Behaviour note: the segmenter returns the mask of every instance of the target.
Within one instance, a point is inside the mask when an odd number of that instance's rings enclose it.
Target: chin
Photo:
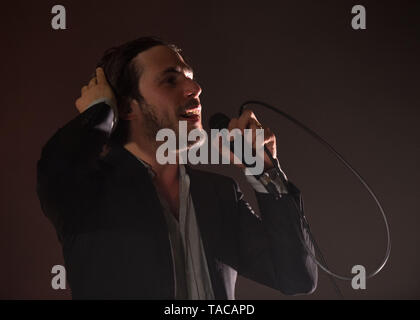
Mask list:
[[[187,141],[187,150],[190,150],[196,148],[200,148],[206,141],[208,139],[207,134],[204,130],[201,124],[201,123],[188,128],[188,136],[190,132],[196,129],[197,129],[202,133],[201,137],[197,137],[195,141]]]
[[[188,144],[187,149],[190,150],[195,148],[199,148],[205,143],[206,139],[198,139],[195,141],[189,141]]]
[[[200,123],[190,124],[189,124],[187,128],[188,128],[187,131],[188,129],[188,133],[193,130],[196,129],[203,130],[203,127],[201,121]]]

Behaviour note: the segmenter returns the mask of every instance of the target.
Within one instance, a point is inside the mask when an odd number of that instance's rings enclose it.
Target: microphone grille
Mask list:
[[[225,115],[226,114],[221,113],[217,113],[213,115],[212,115],[209,121],[209,125],[210,129],[216,129],[220,130],[228,127],[229,121],[230,123],[230,118]]]

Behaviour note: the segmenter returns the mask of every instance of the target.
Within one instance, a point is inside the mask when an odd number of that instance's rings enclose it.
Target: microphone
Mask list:
[[[215,113],[210,117],[209,121],[209,125],[210,129],[219,129],[217,130],[227,129],[230,121],[229,117],[222,113]],[[253,176],[256,178],[264,185],[268,192],[272,194],[277,198],[281,196],[279,192],[272,182],[272,177],[268,174],[263,172],[263,173]],[[283,173],[280,168],[278,161],[273,158],[271,153],[265,145],[264,150],[270,159],[274,166],[274,169],[276,173],[280,178],[287,190],[287,182],[284,178]],[[230,150],[241,159],[243,164],[247,167],[254,167],[255,163],[252,164],[246,163],[243,154],[244,147],[242,149],[242,155],[237,155],[234,149],[234,141],[230,141]],[[243,142],[242,146],[244,146],[245,140],[243,138]]]
[[[209,121],[209,127],[212,129],[216,129],[220,130],[224,128],[228,128],[228,125],[231,119],[224,114],[222,113],[216,113],[212,115]]]
[[[220,113],[215,113],[209,120],[209,125],[210,129],[218,129],[219,131],[223,129],[227,129],[230,121],[230,118],[225,115],[226,114]],[[244,152],[244,140],[242,136],[242,154],[240,155],[236,153],[235,154],[234,146],[234,141],[230,141],[230,149],[232,153],[233,153],[240,159],[242,159],[242,164],[246,166],[247,167],[254,167],[256,162],[252,163],[248,163],[245,161]],[[255,175],[258,179],[261,175],[261,174],[259,175]]]

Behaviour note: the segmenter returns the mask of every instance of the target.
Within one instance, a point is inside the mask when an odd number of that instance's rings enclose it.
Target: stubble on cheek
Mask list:
[[[157,132],[161,129],[161,125],[155,111],[153,106],[143,103],[140,108],[144,121],[143,120],[144,128],[144,132],[148,139],[148,140],[155,141]]]
[[[178,135],[178,123],[172,123],[175,121],[171,121],[167,115],[163,115],[160,119],[157,114],[154,106],[147,104],[143,104],[141,107],[141,112],[144,118],[144,123],[145,133],[148,139],[152,142],[156,142],[156,136],[159,130],[164,129],[170,129],[174,131],[177,137]]]

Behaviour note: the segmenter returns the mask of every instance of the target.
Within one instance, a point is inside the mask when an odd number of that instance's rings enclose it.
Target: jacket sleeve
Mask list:
[[[97,159],[113,128],[113,109],[105,103],[99,103],[92,106],[61,128],[51,137],[42,150],[40,159],[37,164],[37,184],[36,188],[41,207],[45,215],[49,218],[56,228],[60,241],[62,241],[62,237],[71,227],[76,218],[80,203],[83,201],[80,196],[89,192],[88,179],[85,179]]]
[[[307,249],[314,253],[314,247],[309,237],[308,228],[304,214],[303,201],[299,190],[289,181],[289,193],[276,200],[271,194],[255,192],[261,213],[261,218],[255,214],[248,203],[244,200],[243,195],[235,181],[235,187],[239,225],[239,229],[236,234],[239,248],[238,269],[239,274],[278,290],[287,295],[310,294],[316,289],[318,274],[316,265]]]

